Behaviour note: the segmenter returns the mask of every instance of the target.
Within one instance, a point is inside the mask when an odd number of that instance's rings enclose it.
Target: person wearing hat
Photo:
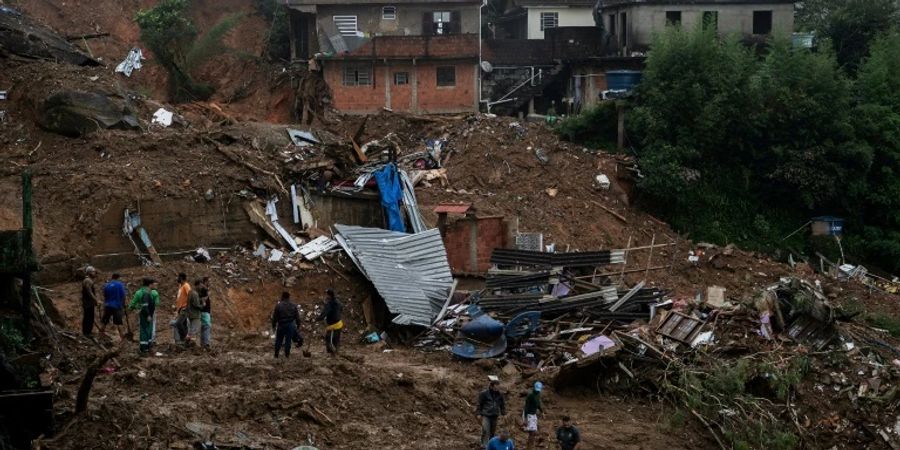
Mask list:
[[[95,325],[95,311],[99,304],[95,290],[94,279],[97,275],[96,269],[90,265],[85,268],[85,277],[82,283],[82,305],[83,309],[82,330],[82,334],[87,337],[91,337],[93,329]]]
[[[528,438],[525,449],[530,450],[534,448],[535,440],[538,429],[538,413],[544,414],[540,395],[544,385],[538,380],[534,385],[532,390],[526,397],[523,412],[523,418],[525,422],[525,430],[528,434]]]
[[[327,352],[333,355],[337,354],[340,341],[341,331],[343,327],[342,316],[342,305],[336,298],[333,290],[330,288],[326,290],[326,298],[324,308],[317,318],[317,321],[325,320],[326,330],[324,338]]]

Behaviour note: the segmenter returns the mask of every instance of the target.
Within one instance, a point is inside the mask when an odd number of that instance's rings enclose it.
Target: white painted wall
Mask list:
[[[540,17],[542,12],[558,12],[558,26],[595,26],[591,7],[529,7],[527,10],[528,14],[527,19],[527,39],[544,39],[544,34],[540,27]]]
[[[627,13],[628,48],[645,48],[651,43],[653,34],[664,30],[666,25],[666,11],[681,11],[683,28],[694,29],[701,24],[703,11],[718,11],[718,34],[723,35],[750,35],[753,29],[753,11],[769,10],[773,12],[772,27],[772,35],[781,38],[790,38],[794,22],[794,6],[790,4],[756,4],[734,5],[719,4],[699,5],[681,4],[683,5],[642,5],[618,9],[610,8],[604,12],[604,25],[608,26],[609,14],[615,14],[618,18],[623,12]],[[620,22],[616,33],[621,33]]]

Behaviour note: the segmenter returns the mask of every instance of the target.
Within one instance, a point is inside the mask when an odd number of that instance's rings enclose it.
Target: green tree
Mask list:
[[[900,7],[897,0],[845,0],[835,7],[828,10],[821,19],[816,31],[829,42],[837,57],[837,61],[849,73],[854,74],[862,60],[866,57],[870,43],[881,34],[900,24]]]
[[[237,23],[241,16],[235,15],[227,17],[210,29],[202,38],[198,39],[198,33],[193,23],[188,16],[189,0],[161,0],[154,8],[139,11],[136,15],[135,20],[141,30],[140,38],[153,53],[159,63],[169,74],[169,93],[172,100],[177,102],[209,99],[214,90],[209,84],[195,81],[191,73],[211,57],[226,50],[221,40]]]

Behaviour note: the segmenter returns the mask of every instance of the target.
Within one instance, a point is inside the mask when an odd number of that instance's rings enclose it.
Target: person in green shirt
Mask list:
[[[135,294],[127,309],[139,311],[139,330],[140,352],[143,354],[149,353],[150,349],[155,342],[156,327],[155,312],[160,303],[156,280],[149,278],[143,278],[142,286]]]
[[[540,395],[543,385],[539,380],[534,385],[533,390],[526,396],[523,412],[523,417],[525,421],[525,431],[528,432],[528,439],[526,445],[526,450],[533,450],[538,429],[538,411],[543,415],[543,410]]]

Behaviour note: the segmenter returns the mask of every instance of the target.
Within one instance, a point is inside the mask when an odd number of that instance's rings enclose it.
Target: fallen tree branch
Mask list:
[[[624,223],[628,223],[627,219],[625,217],[618,213],[594,200],[591,200],[591,202],[602,209],[615,217]]]
[[[706,419],[703,418],[702,415],[698,414],[695,410],[691,409],[691,413],[704,425],[705,425],[716,441],[722,450],[726,450],[727,448],[721,440],[718,435]]]
[[[78,414],[85,412],[87,408],[90,391],[95,377],[104,364],[119,354],[122,348],[122,344],[120,346],[98,357],[92,364],[88,366],[77,393],[75,409],[75,413]]]

